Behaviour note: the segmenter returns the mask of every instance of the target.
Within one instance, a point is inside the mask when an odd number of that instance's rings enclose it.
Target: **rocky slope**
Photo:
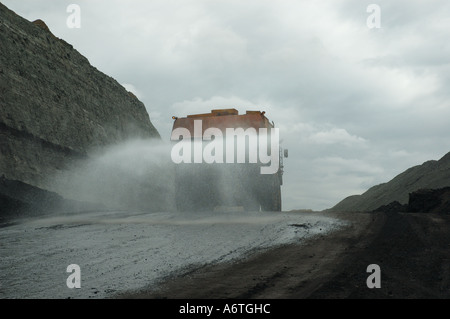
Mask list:
[[[160,138],[143,104],[115,80],[90,65],[89,61],[65,41],[54,36],[42,21],[31,22],[19,16],[0,3],[0,175],[9,180],[22,182],[45,189],[49,189],[46,178],[65,169],[73,160],[86,158],[95,150],[133,138]]]
[[[390,181],[373,187],[361,195],[354,195],[346,198],[330,209],[332,211],[371,211],[396,201],[401,205],[408,204],[410,193],[423,189],[436,189],[450,186],[450,153],[448,153],[438,161],[432,160],[411,168],[400,174]]]

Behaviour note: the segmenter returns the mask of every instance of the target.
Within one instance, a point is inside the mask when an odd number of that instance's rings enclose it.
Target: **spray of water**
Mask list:
[[[56,192],[68,199],[99,204],[109,209],[156,211],[173,209],[174,173],[174,168],[170,158],[170,145],[160,140],[149,140],[135,139],[91,153],[89,158],[71,164],[69,168],[51,177],[49,183]]]
[[[242,163],[186,163],[176,164],[171,157],[171,153],[174,143],[157,140],[149,140],[135,139],[91,153],[88,159],[84,159],[70,165],[70,167],[51,177],[49,183],[54,191],[68,199],[84,202],[100,204],[107,209],[143,211],[147,212],[166,211],[221,211],[226,210],[259,211],[261,198],[267,197],[262,188],[273,175],[260,175],[260,167],[254,164]]]

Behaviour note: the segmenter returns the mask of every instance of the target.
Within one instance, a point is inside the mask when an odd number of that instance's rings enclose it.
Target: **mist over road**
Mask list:
[[[262,250],[284,244],[301,241],[317,234],[324,234],[344,226],[345,222],[316,213],[225,212],[179,213],[167,212],[153,213],[119,212],[115,211],[58,216],[35,219],[23,219],[11,224],[4,224],[0,229],[0,298],[111,298],[122,293],[136,291],[153,286],[170,276],[179,275],[186,271],[208,264],[237,260]],[[69,289],[65,282],[71,274],[65,271],[70,264],[79,264],[81,271],[81,289]]]

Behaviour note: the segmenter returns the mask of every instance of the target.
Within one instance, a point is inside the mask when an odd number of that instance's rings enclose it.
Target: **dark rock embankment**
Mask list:
[[[88,159],[90,155],[112,145],[125,142],[131,139],[160,139],[159,134],[151,122],[144,104],[115,80],[92,66],[89,61],[69,44],[53,34],[42,20],[37,20],[33,23],[19,16],[0,3],[0,175],[6,180],[21,184],[25,190],[32,186],[42,190],[43,202],[47,201],[46,191],[59,193],[59,188],[52,184],[51,177],[65,172],[74,163]],[[32,203],[15,197],[11,189],[4,188],[0,191],[4,212],[8,206],[13,211]]]
[[[17,217],[31,217],[47,215],[56,213],[63,214],[85,211],[100,210],[106,209],[102,205],[66,199],[56,193],[52,192],[36,187],[27,184],[19,181],[8,180],[2,176],[0,179],[0,223],[4,222]]]

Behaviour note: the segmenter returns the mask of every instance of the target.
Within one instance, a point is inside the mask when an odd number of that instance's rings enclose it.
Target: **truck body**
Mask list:
[[[183,153],[184,162],[177,163],[175,167],[175,186],[176,206],[179,211],[192,210],[211,210],[221,207],[241,207],[246,210],[253,211],[281,211],[281,190],[283,170],[283,153],[281,148],[271,136],[275,124],[269,121],[264,112],[258,111],[248,111],[240,115],[236,109],[218,109],[205,114],[194,114],[181,118],[173,117],[174,121],[171,137],[171,143],[180,143],[175,152]],[[263,175],[261,167],[267,167],[267,162],[263,163],[256,155],[269,154],[272,158],[276,158],[277,166],[273,173]],[[239,157],[239,145],[245,145],[245,156]],[[236,134],[229,137],[228,132]],[[208,160],[208,155],[215,160]],[[232,143],[230,149],[228,142]],[[258,139],[258,144],[253,143]],[[243,144],[239,144],[239,138]],[[230,150],[232,154],[229,158]]]

